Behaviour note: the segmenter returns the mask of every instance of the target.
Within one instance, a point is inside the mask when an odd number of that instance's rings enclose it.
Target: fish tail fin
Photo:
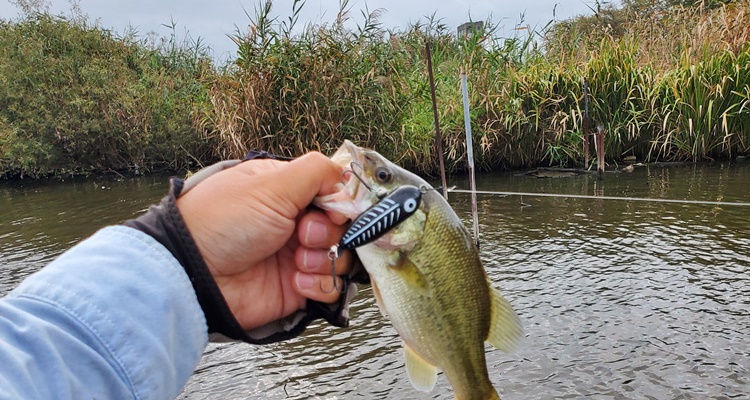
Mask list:
[[[518,317],[508,301],[502,297],[500,293],[497,289],[491,288],[491,326],[486,341],[495,347],[507,353],[512,352],[518,343],[523,334],[523,330]]]

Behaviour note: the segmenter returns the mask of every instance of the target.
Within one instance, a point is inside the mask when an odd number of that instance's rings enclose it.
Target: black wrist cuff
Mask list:
[[[209,333],[220,333],[234,340],[244,340],[245,333],[232,314],[201,255],[176,205],[176,199],[182,190],[183,183],[181,179],[173,178],[170,182],[170,189],[168,195],[164,197],[159,205],[151,207],[147,213],[133,220],[126,221],[124,225],[141,231],[151,236],[168,249],[184,268],[192,284],[199,302],[204,312]]]

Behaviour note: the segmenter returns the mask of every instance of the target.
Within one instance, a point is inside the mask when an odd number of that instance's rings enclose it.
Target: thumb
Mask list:
[[[315,197],[333,193],[341,189],[342,181],[343,168],[324,155],[318,152],[310,152],[303,156],[293,160],[286,165],[281,172],[279,178],[286,182],[294,182],[288,186],[286,191],[289,199],[300,209],[307,208]],[[304,180],[299,178],[304,176]]]

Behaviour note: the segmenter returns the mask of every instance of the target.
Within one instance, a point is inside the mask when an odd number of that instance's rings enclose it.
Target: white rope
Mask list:
[[[669,199],[648,198],[630,197],[604,196],[586,195],[564,194],[541,193],[521,192],[485,191],[475,191],[475,193],[480,194],[508,196],[552,197],[563,198],[595,199],[602,200],[638,201],[647,202],[676,203],[686,204],[707,205],[736,206],[750,206],[749,202],[733,202],[711,201],[691,200]],[[470,193],[473,191],[460,189],[449,189],[448,192],[463,193]]]

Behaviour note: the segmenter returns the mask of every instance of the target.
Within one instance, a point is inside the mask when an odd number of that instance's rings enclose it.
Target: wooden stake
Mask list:
[[[429,82],[430,84],[434,121],[436,135],[435,138],[437,151],[439,158],[439,162],[441,174],[442,191],[445,199],[448,200],[448,190],[443,156],[442,141],[439,124],[439,118],[436,100],[436,95],[431,56],[429,41],[426,44],[426,55],[428,68]]]

